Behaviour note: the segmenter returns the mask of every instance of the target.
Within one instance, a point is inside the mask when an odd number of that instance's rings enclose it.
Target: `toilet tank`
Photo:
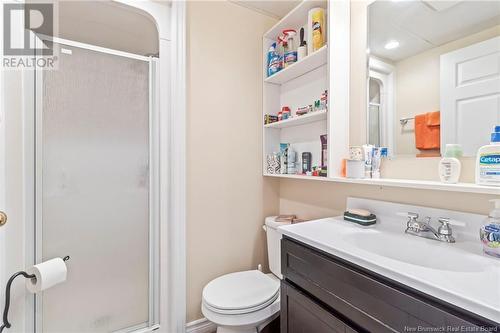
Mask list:
[[[269,265],[270,271],[276,276],[281,279],[283,278],[281,271],[281,241],[282,235],[277,231],[277,227],[289,224],[288,222],[275,222],[276,215],[275,216],[267,217],[266,216],[264,228],[266,232],[267,240],[268,253]]]

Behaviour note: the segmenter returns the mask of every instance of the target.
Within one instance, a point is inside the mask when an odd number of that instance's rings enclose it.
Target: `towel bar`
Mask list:
[[[401,126],[403,126],[407,125],[407,124],[410,120],[414,120],[416,118],[412,117],[408,117],[410,118],[401,118],[400,121]]]

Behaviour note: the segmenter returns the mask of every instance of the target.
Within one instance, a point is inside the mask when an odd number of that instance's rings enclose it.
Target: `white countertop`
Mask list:
[[[473,238],[457,237],[457,243],[451,244],[405,234],[405,223],[379,223],[370,227],[363,227],[344,221],[342,217],[324,219],[284,226],[278,229],[282,234],[382,275],[422,292],[489,319],[500,323],[500,259],[492,258],[483,254],[480,241]]]

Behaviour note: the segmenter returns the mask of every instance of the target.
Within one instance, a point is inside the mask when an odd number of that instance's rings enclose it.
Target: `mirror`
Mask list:
[[[446,144],[461,144],[464,156],[475,156],[479,147],[489,144],[491,133],[496,125],[500,125],[500,1],[422,1],[408,0],[390,1],[378,0],[368,6],[368,92],[366,137],[369,144],[388,147],[391,156],[410,155],[419,157],[442,156]]]

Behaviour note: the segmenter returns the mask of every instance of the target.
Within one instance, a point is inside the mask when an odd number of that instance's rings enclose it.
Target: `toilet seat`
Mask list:
[[[245,314],[261,310],[273,304],[279,297],[280,284],[277,280],[272,278],[258,270],[252,270],[228,274],[215,279],[205,286],[203,290],[203,304],[205,308],[215,313],[226,315],[232,315]]]

